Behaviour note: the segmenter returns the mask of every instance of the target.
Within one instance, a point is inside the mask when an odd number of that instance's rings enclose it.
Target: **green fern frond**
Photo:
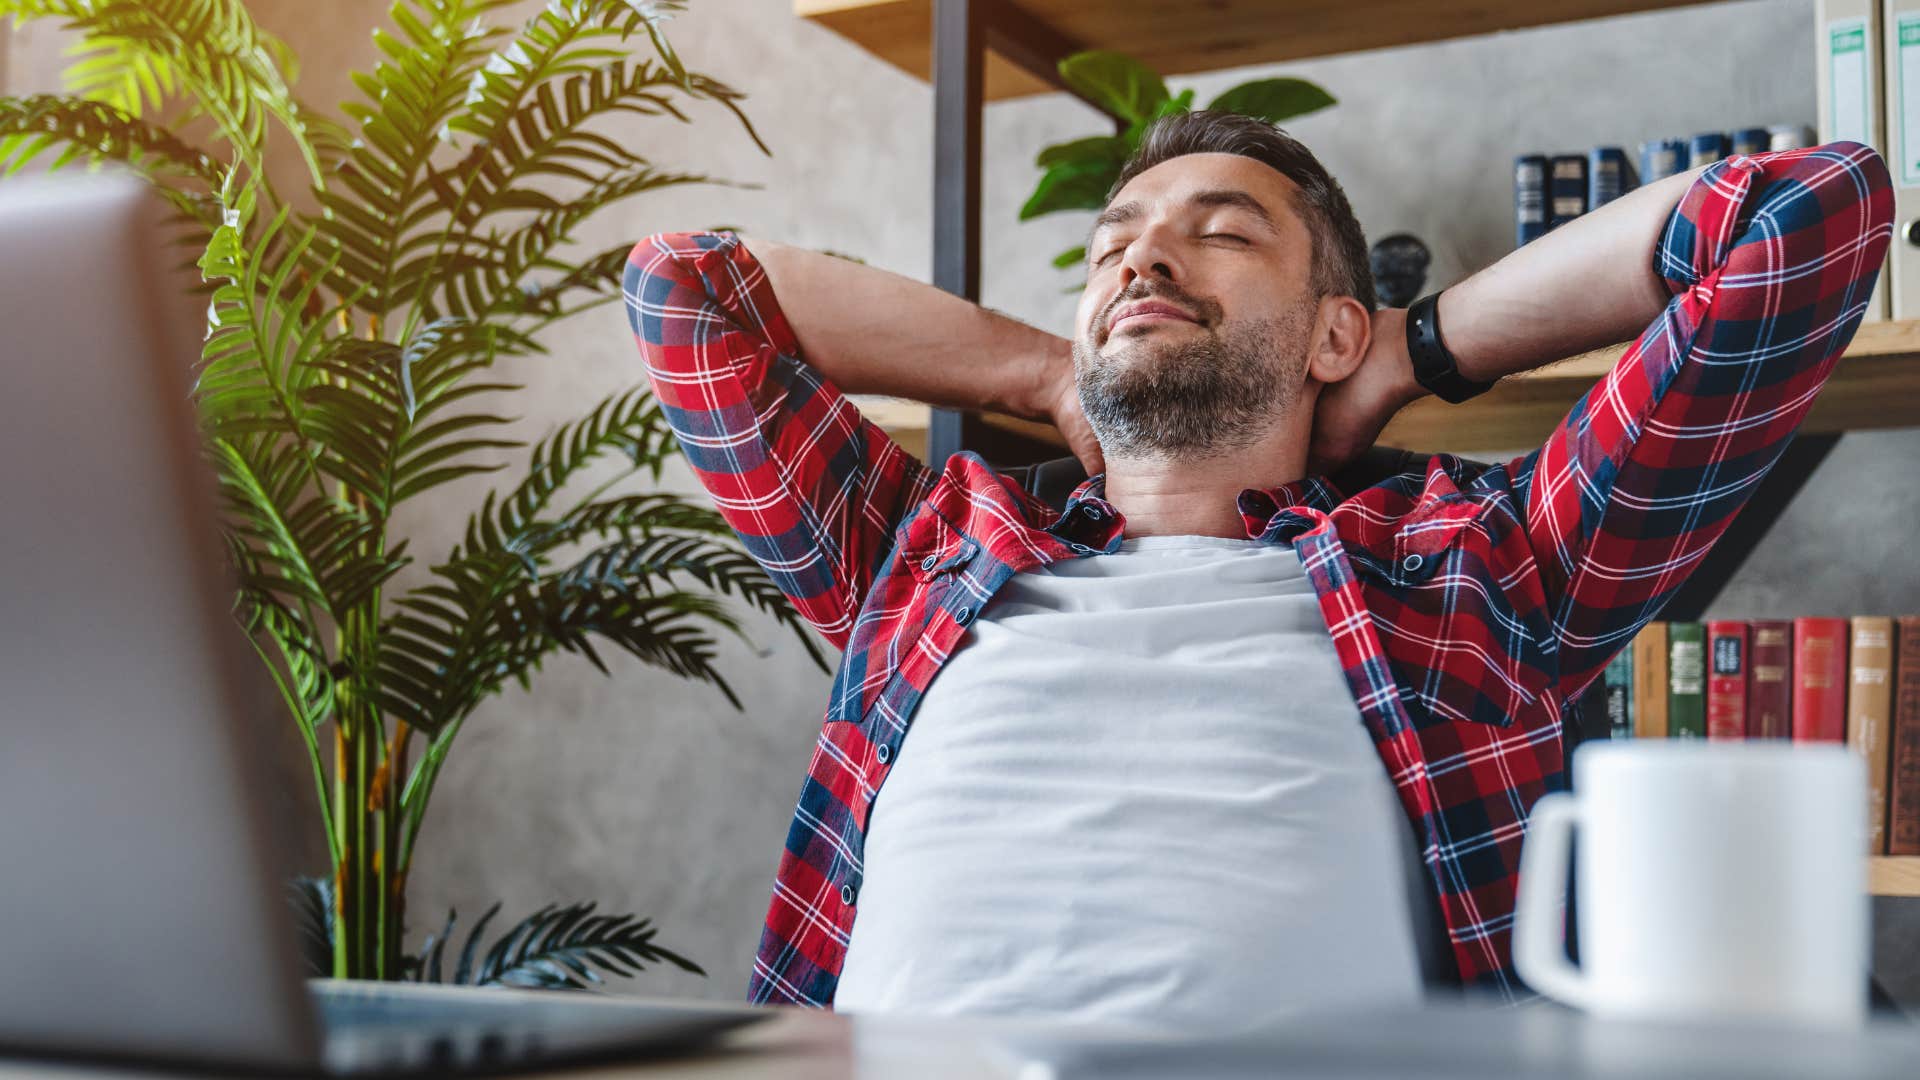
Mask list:
[[[277,263],[268,253],[279,245],[290,214],[283,207],[251,245],[244,236],[253,206],[250,188],[235,198],[231,212],[213,232],[200,264],[203,277],[217,284],[209,308],[209,325],[192,393],[209,433],[216,438],[263,430],[286,435],[297,450],[315,495],[326,494],[320,473],[321,449],[306,433],[301,393],[319,374],[315,361],[332,346],[325,333],[326,318],[307,315],[317,298],[317,275],[295,285],[297,270],[315,235],[310,225],[284,247]]]
[[[793,630],[812,661],[826,673],[833,669],[806,631],[806,626],[760,565],[730,542],[660,531],[664,529],[697,529],[718,537],[732,538],[732,530],[718,514],[706,508],[683,504],[645,507],[640,513],[620,519],[596,531],[626,534],[622,539],[591,551],[559,577],[562,586],[580,589],[615,588],[652,593],[659,587],[672,587],[674,574],[683,573],[717,593],[734,595]],[[743,632],[736,631],[748,645],[758,648]]]
[[[522,280],[517,294],[507,289],[496,293],[491,301],[491,310],[505,317],[532,316],[555,319],[567,314],[562,307],[563,300],[575,292],[584,291],[604,297],[618,295],[633,244],[622,243],[577,262],[553,278],[538,282]]]
[[[600,209],[638,194],[671,186],[701,182],[744,187],[703,174],[661,172],[645,166],[608,175],[569,199],[526,193],[518,208],[537,212],[506,237],[470,235],[474,238],[459,249],[466,257],[459,266],[439,265],[426,256],[403,270],[401,276],[429,302],[433,297],[450,314],[472,318],[494,317],[521,309],[528,288],[527,275],[537,271],[557,271],[563,276],[574,274],[579,268],[556,259],[554,253],[573,240],[575,231]]]
[[[498,902],[490,906],[469,934],[451,979],[454,984],[585,990],[604,981],[594,967],[627,977],[637,974],[649,964],[667,962],[697,975],[707,973],[692,961],[658,944],[650,920],[628,915],[593,915],[596,904],[590,901],[558,906],[548,904],[512,927],[482,955],[478,952],[486,926],[500,909]],[[443,930],[426,938],[418,955],[409,959],[409,977],[416,982],[443,982],[443,953],[453,934],[457,914],[450,908]]]
[[[0,178],[13,174],[53,147],[63,147],[47,166],[52,171],[82,160],[91,168],[110,161],[123,163],[147,180],[172,206],[181,222],[192,225],[190,240],[197,248],[206,230],[219,222],[220,208],[211,192],[221,184],[224,170],[209,154],[184,142],[171,132],[123,112],[108,104],[52,95],[37,95],[24,98],[0,98]]]
[[[583,418],[560,428],[536,445],[531,455],[527,477],[498,501],[490,494],[479,512],[470,517],[463,545],[452,553],[452,561],[493,551],[540,555],[551,548],[531,541],[531,536],[563,487],[583,470],[609,453],[622,453],[635,468],[651,467],[657,480],[660,465],[675,443],[657,401],[642,387],[606,398]]]
[[[448,123],[460,111],[468,83],[503,30],[486,25],[482,17],[508,0],[396,0],[389,13],[398,35],[376,29],[374,41],[384,55],[371,74],[354,73],[354,81],[366,100],[343,106],[358,127],[357,140],[338,165],[338,189],[323,189],[319,196],[326,215],[321,226],[338,249],[344,275],[367,286],[359,303],[370,313],[383,314],[401,301],[394,288],[394,271],[407,252],[406,238],[446,210],[428,179],[428,162],[440,145]]]
[[[269,120],[276,120],[294,139],[316,180],[321,171],[307,138],[307,116],[291,94],[286,69],[291,55],[282,42],[257,27],[241,0],[0,0],[0,12],[19,19],[57,17],[83,37],[78,61],[68,70],[69,87],[85,99],[103,102],[136,118],[178,91],[186,99],[187,111],[175,120],[175,126],[201,114],[211,119],[226,141],[255,174],[262,171],[264,141]]]

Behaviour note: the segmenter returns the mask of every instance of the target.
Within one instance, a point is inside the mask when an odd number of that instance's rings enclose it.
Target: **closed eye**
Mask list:
[[[1213,233],[1202,235],[1203,239],[1216,237],[1229,239],[1245,243],[1252,243],[1247,238],[1234,234]],[[1123,249],[1115,248],[1098,257],[1094,262],[1096,266],[1102,264]]]

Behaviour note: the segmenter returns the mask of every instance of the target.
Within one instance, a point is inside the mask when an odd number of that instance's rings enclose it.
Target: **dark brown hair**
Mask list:
[[[1293,208],[1308,227],[1313,244],[1310,256],[1310,285],[1317,299],[1332,295],[1351,295],[1373,312],[1377,304],[1365,236],[1340,185],[1305,146],[1270,121],[1224,111],[1203,109],[1171,114],[1152,123],[1145,132],[1139,150],[1128,160],[1105,198],[1108,203],[1138,174],[1172,158],[1188,154],[1213,152],[1239,154],[1264,163],[1292,180],[1298,189],[1292,197]]]

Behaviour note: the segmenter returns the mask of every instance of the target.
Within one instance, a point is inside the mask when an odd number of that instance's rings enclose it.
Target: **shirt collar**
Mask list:
[[[1268,488],[1245,487],[1237,497],[1237,506],[1250,540],[1273,536],[1286,539],[1310,524],[1310,517],[1299,512],[1305,508],[1324,514],[1331,513],[1341,500],[1340,492],[1326,476],[1318,475]],[[1044,531],[1106,551],[1114,550],[1124,530],[1124,521],[1118,509],[1105,499],[1105,472],[1085,478],[1068,496],[1060,517]],[[1287,530],[1290,535],[1279,537],[1280,530]]]

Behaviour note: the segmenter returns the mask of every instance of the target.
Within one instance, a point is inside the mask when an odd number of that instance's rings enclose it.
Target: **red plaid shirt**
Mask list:
[[[1325,476],[1238,493],[1246,537],[1295,546],[1313,584],[1359,713],[1419,837],[1462,979],[1516,1000],[1528,994],[1512,971],[1510,939],[1521,847],[1531,805],[1564,783],[1563,711],[1695,568],[1785,446],[1859,324],[1890,241],[1893,202],[1887,165],[1870,146],[1837,141],[1820,147],[1735,156],[1708,167],[1671,214],[1650,261],[1673,295],[1665,308],[1538,449],[1507,462],[1473,466],[1445,453],[1364,490],[1338,491]],[[1086,479],[1059,513],[966,450],[935,472],[907,453],[805,360],[762,268],[731,232],[678,232],[647,237],[630,253],[624,299],[655,392],[694,472],[751,554],[814,627],[844,652],[778,867],[748,994],[751,1001],[830,1007],[859,901],[868,810],[904,745],[918,701],[966,631],[1013,573],[1118,549],[1125,519],[1104,497],[1104,473]]]

